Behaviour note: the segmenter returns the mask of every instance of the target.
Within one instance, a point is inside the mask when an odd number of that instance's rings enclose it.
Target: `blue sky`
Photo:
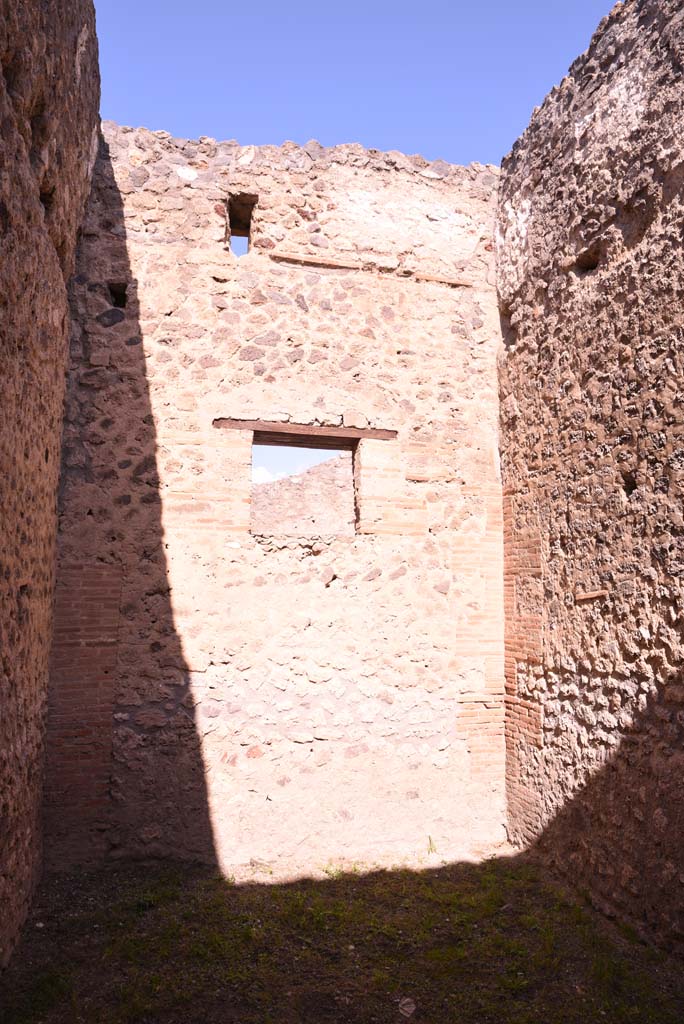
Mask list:
[[[236,138],[243,144],[319,141],[325,145],[354,141],[376,149],[394,149],[458,163],[499,161],[528,123],[532,110],[585,48],[600,20],[612,7],[610,0],[427,0],[423,2],[400,0],[265,0],[253,4],[211,0],[96,0],[101,55],[103,116],[125,124],[162,128],[182,137]]]
[[[297,447],[262,445],[253,445],[252,454],[252,479],[254,483],[267,483],[286,476],[296,475],[315,465],[339,456],[343,452],[336,450],[316,449]]]
[[[327,146],[345,142],[461,163],[474,161],[498,163],[527,125],[533,109],[586,48],[597,25],[613,6],[611,0],[462,0],[298,0],[243,3],[209,0],[96,0],[102,76],[102,116],[125,124],[164,129],[179,137],[235,138],[243,144],[279,144],[288,139],[303,144],[314,137]],[[262,447],[254,450],[254,479],[264,480],[299,471],[335,454],[327,451]]]

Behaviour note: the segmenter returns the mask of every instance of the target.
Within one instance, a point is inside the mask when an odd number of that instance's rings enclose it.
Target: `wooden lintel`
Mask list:
[[[397,437],[397,431],[371,428],[357,428],[338,426],[316,426],[308,424],[284,423],[277,423],[259,420],[245,420],[226,418],[213,419],[213,426],[218,429],[235,429],[253,431],[255,444],[285,445],[303,447],[313,447],[339,449],[352,448],[361,439],[392,440]]]
[[[294,253],[281,251],[269,253],[270,258],[276,262],[284,262],[325,269],[346,270],[365,270],[363,263],[355,260],[341,260],[330,257],[305,253]]]
[[[276,262],[280,262],[323,269],[361,271],[382,274],[390,274],[406,281],[424,282],[441,284],[453,288],[473,288],[473,283],[464,279],[447,277],[410,270],[398,265],[386,265],[369,261],[363,262],[356,260],[343,260],[323,255],[313,255],[306,253],[279,252],[269,252],[270,259]]]
[[[609,591],[607,589],[585,592],[576,592],[574,596],[576,602],[580,602],[593,600],[610,596],[609,595]]]
[[[472,282],[462,279],[452,278],[436,275],[418,272],[414,272],[413,277],[418,281],[442,284],[454,288],[473,288]]]

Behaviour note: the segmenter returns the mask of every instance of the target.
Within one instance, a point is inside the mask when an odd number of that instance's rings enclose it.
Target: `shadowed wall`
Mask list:
[[[214,855],[202,759],[188,669],[173,618],[160,502],[156,431],[145,370],[140,302],[129,260],[123,207],[105,141],[101,141],[71,289],[72,332],[65,413],[55,625],[51,670],[48,760],[46,778],[46,863],[52,870],[87,862],[106,854],[159,855],[174,851],[177,856],[213,863]]]
[[[501,361],[501,440],[505,492],[507,716],[509,830],[515,841],[527,845],[559,815],[540,848],[576,884],[583,884],[601,906],[664,938],[682,936],[684,828],[681,791],[684,729],[683,626],[684,521],[682,515],[684,470],[683,343],[684,91],[684,16],[679,3],[628,0],[604,20],[587,52],[534,115],[530,127],[503,163],[499,204],[498,276],[505,346]]]
[[[89,0],[14,3],[3,0],[0,4],[0,369],[2,384],[0,407],[0,913],[0,965],[6,960],[23,920],[40,867],[41,847],[40,812],[43,777],[43,739],[51,633],[57,485],[68,324],[65,278],[71,273],[76,235],[88,189],[97,125],[99,82],[93,6]]]

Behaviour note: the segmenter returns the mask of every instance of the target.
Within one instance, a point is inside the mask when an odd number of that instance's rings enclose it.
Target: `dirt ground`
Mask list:
[[[23,940],[0,984],[0,1021],[4,1024],[276,1024],[400,1024],[404,1021],[429,1024],[571,1024],[637,1022],[641,1024],[680,1024],[684,1018],[684,974],[680,963],[641,943],[634,934],[616,929],[548,880],[532,861],[517,856],[426,871],[340,872],[331,867],[327,878],[282,884],[237,884],[204,868],[154,863],[123,865],[77,876],[58,876],[41,890]]]

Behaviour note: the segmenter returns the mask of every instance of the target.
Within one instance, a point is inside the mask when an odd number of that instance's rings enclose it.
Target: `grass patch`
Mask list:
[[[578,1024],[606,1020],[616,1024],[681,1024],[684,989],[680,973],[624,929],[622,934],[542,878],[538,869],[522,859],[501,860],[478,865],[460,865],[424,872],[397,871],[366,874],[329,869],[327,879],[282,885],[238,885],[199,868],[152,865],[123,866],[82,877],[55,881],[43,891],[23,943],[3,979],[0,1018],[4,1024],[262,1024],[382,1024],[401,1021],[400,1005],[416,1004],[410,1020],[427,1024]]]

